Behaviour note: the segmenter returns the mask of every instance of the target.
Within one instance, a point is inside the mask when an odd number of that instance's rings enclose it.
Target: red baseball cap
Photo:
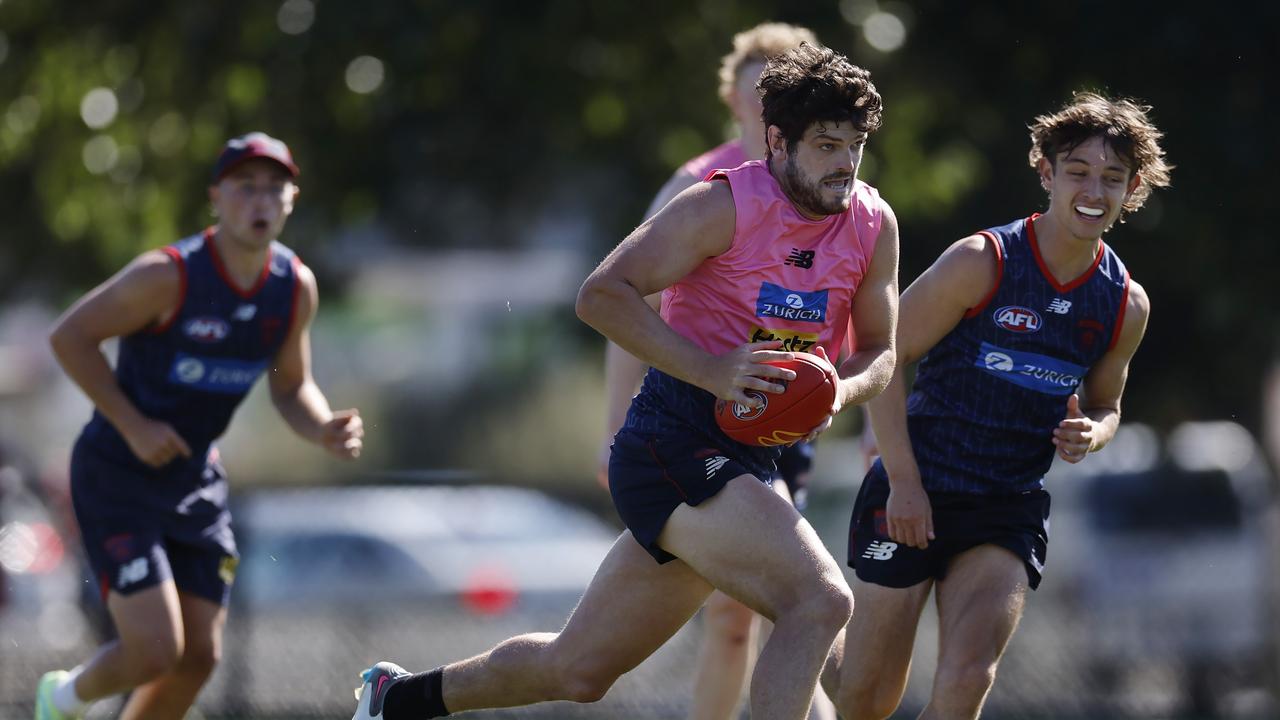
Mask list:
[[[213,168],[212,182],[217,183],[238,165],[250,159],[261,158],[272,160],[284,167],[291,177],[296,178],[300,171],[294,162],[290,151],[285,143],[262,132],[252,132],[229,140],[224,146]]]

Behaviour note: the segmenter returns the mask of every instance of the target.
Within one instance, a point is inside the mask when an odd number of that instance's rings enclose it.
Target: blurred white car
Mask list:
[[[524,633],[560,630],[618,535],[618,530],[584,509],[531,489],[477,485],[319,488],[247,492],[233,499],[233,520],[242,557],[233,591],[221,665],[200,700],[206,711],[236,717],[335,717],[351,712],[358,671],[386,658],[417,672],[478,653],[507,638]],[[586,706],[551,702],[531,709],[499,711],[495,718],[657,718],[683,715],[685,698],[654,689],[687,686],[696,637],[683,632],[617,685],[603,702]]]

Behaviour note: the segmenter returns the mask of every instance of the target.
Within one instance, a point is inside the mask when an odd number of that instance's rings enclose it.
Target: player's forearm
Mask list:
[[[894,375],[895,353],[892,345],[887,344],[879,347],[863,347],[853,354],[840,366],[839,373],[841,377],[840,389],[841,408],[865,403],[880,395],[890,383]]]
[[[91,340],[79,337],[59,329],[50,336],[50,345],[57,360],[70,379],[77,384],[103,416],[124,435],[145,419],[134,403],[124,394],[105,356],[97,344]]]
[[[284,420],[297,435],[311,442],[321,444],[323,435],[323,427],[332,417],[333,413],[323,393],[313,381],[308,380],[292,390],[272,394],[273,403]]]
[[[896,367],[885,390],[867,403],[870,422],[875,435],[878,451],[890,480],[891,486],[900,481],[912,479],[918,482],[919,472],[909,438],[906,407],[906,379],[905,367]]]
[[[623,425],[631,401],[642,379],[647,366],[613,342],[608,340],[605,355],[605,379],[607,399],[606,422],[606,430],[609,437],[613,436]]]
[[[1087,408],[1083,412],[1095,423],[1091,435],[1092,437],[1089,452],[1095,452],[1106,446],[1114,437],[1120,421],[1120,411],[1113,408]]]

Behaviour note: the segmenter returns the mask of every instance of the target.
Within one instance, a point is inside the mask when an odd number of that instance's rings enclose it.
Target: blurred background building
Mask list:
[[[592,475],[603,423],[602,340],[573,317],[572,300],[586,272],[638,222],[650,197],[677,164],[723,140],[730,120],[716,98],[716,68],[734,33],[769,18],[810,26],[823,41],[870,69],[885,100],[885,128],[871,139],[860,174],[891,202],[901,222],[903,287],[957,237],[1043,209],[1044,197],[1027,163],[1027,122],[1087,87],[1150,102],[1174,171],[1173,184],[1108,238],[1152,297],[1154,313],[1126,389],[1124,434],[1081,467],[1055,467],[1047,483],[1055,501],[1049,572],[1008,652],[985,716],[1015,718],[1280,718],[1275,471],[1280,454],[1280,311],[1272,285],[1280,254],[1264,215],[1276,183],[1269,181],[1280,9],[1253,1],[1218,9],[1101,2],[1042,4],[759,0],[640,3],[400,1],[374,4],[231,0],[223,3],[0,1],[0,328],[0,717],[25,717],[38,674],[81,657],[111,630],[83,569],[66,493],[67,454],[90,406],[53,364],[44,334],[65,305],[136,255],[213,223],[204,194],[211,162],[225,138],[258,129],[287,140],[302,170],[299,206],[282,237],[319,275],[323,303],[314,333],[316,376],[336,405],[361,407],[368,433],[363,460],[339,466],[291,436],[258,388],[221,445],[235,487],[246,560],[229,621],[226,659],[198,705],[204,716],[233,719],[342,716],[361,664],[388,652],[418,667],[561,621],[618,522]],[[595,708],[558,705],[492,717],[677,717],[692,651],[684,633]],[[810,516],[841,561],[849,512],[865,462],[852,413],[821,441]],[[382,559],[366,582],[388,582],[387,613],[423,619],[408,629],[367,624],[342,595],[353,547]],[[431,518],[446,496],[465,499],[457,513],[497,513],[516,538]],[[926,627],[901,717],[913,717],[927,693],[933,637]],[[425,509],[411,517],[359,528],[342,509],[377,502]],[[252,683],[261,668],[290,667],[292,693],[270,695]],[[285,511],[304,497],[321,519],[303,534]],[[471,562],[440,568],[423,552],[441,542]],[[540,589],[515,571],[539,564],[561,584]],[[537,558],[509,555],[512,546],[562,542]]]

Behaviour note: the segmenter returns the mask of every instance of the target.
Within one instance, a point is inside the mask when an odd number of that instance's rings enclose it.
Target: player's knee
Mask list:
[[[181,643],[169,637],[157,636],[138,641],[129,648],[128,659],[138,677],[145,682],[172,672],[178,665],[182,657],[183,649]]]
[[[732,645],[746,645],[751,638],[752,624],[755,618],[754,612],[739,602],[721,594],[716,594],[707,604],[704,610],[704,618],[707,631],[722,642]]]
[[[845,583],[824,583],[804,593],[794,611],[816,630],[829,631],[833,636],[847,624],[853,611],[854,600],[851,592]]]
[[[189,644],[184,650],[178,665],[178,669],[183,675],[201,680],[207,679],[212,673],[221,659],[221,643],[209,642]]]

